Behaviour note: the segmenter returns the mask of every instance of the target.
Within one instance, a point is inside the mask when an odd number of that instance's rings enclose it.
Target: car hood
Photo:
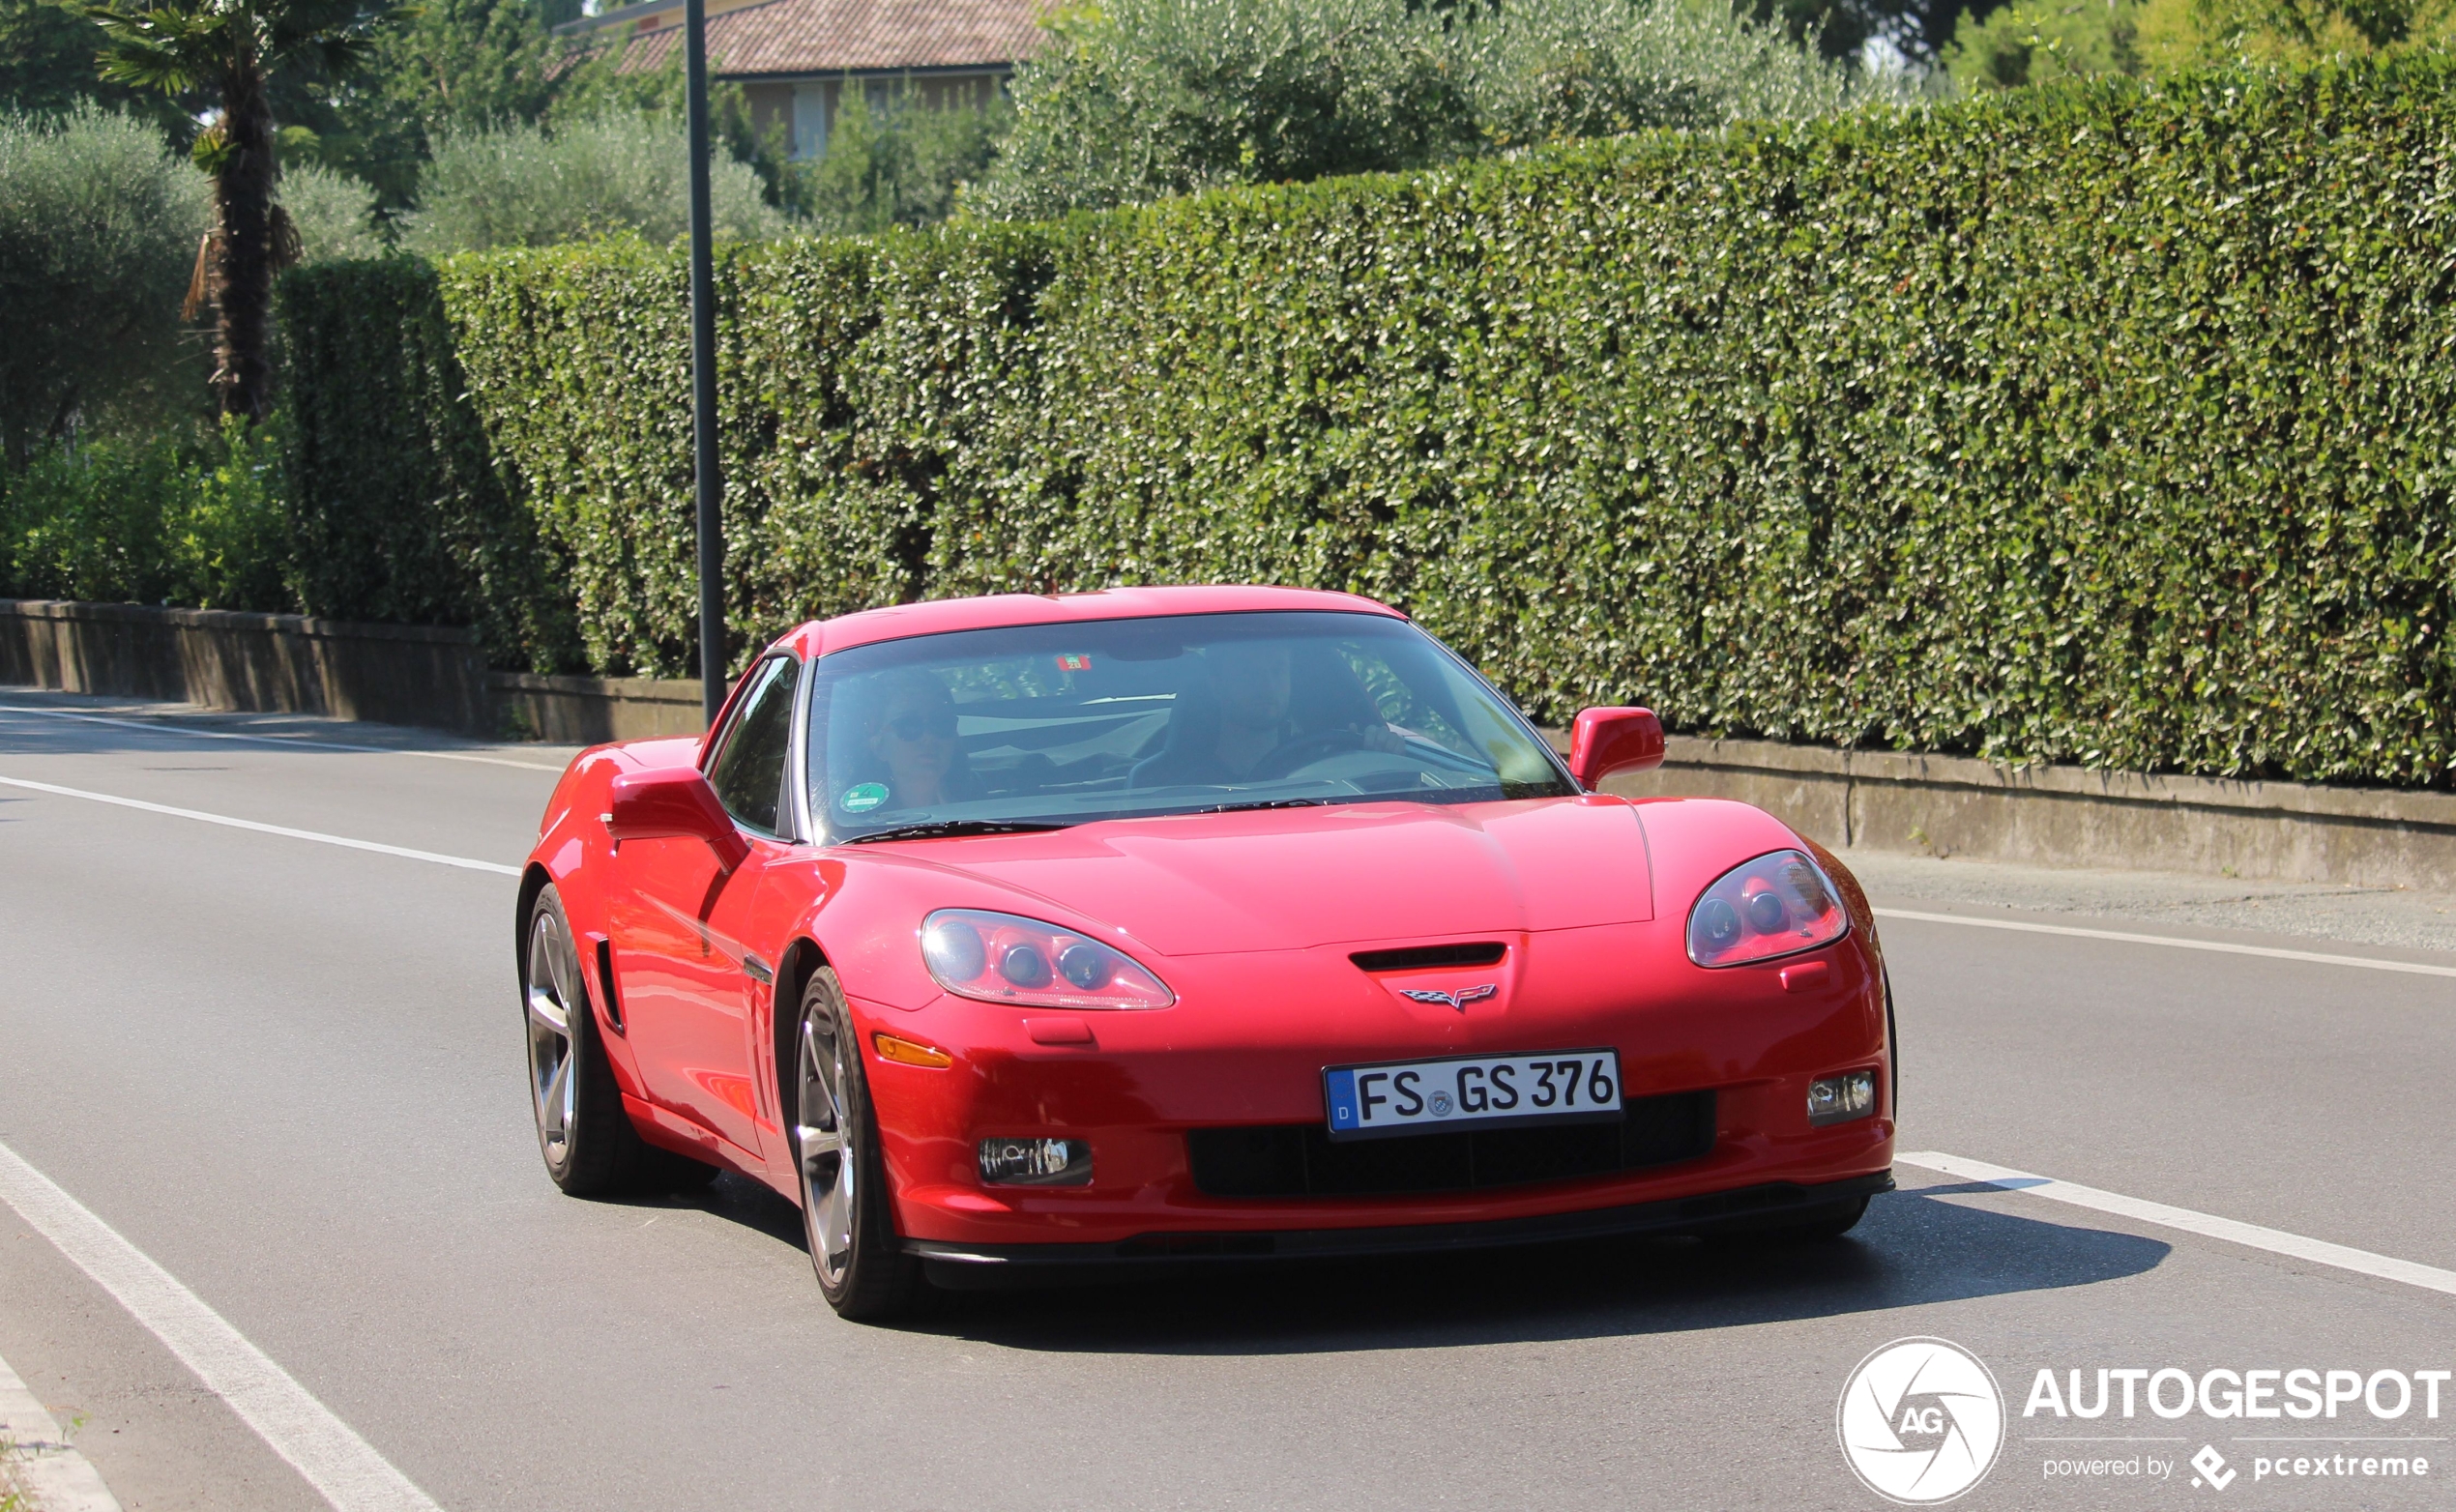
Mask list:
[[[1333,944],[1422,941],[1644,921],[1653,916],[1646,835],[1633,807],[1617,798],[1588,797],[1453,806],[1386,803],[1100,823],[1040,835],[927,844],[931,859],[1117,927],[1161,954],[1180,955],[1303,948]]]

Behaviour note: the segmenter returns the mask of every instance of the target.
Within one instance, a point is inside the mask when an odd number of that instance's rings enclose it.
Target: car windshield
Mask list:
[[[1570,795],[1578,790],[1537,734],[1481,679],[1409,623],[1377,616],[1333,611],[1165,617],[960,631],[861,646],[820,657],[808,709],[811,801],[828,842],[1064,826],[1106,818],[1360,801],[1454,802]]]

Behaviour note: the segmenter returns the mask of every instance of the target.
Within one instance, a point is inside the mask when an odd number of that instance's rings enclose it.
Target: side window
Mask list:
[[[726,809],[742,826],[771,835],[778,832],[783,775],[787,757],[798,661],[789,656],[771,658],[752,674],[754,680],[721,742],[708,779]]]

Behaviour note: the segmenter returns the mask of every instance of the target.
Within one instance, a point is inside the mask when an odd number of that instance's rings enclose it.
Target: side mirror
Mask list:
[[[1589,708],[1576,715],[1568,763],[1572,774],[1585,789],[1594,791],[1605,778],[1618,772],[1652,770],[1663,762],[1667,743],[1660,721],[1652,712],[1642,708]]]
[[[672,768],[620,774],[613,779],[605,824],[615,841],[673,837],[695,838],[707,844],[725,872],[730,873],[748,858],[750,850],[701,772],[692,768]]]

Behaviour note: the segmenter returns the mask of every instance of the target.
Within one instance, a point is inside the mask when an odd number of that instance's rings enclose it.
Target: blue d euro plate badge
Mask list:
[[[1525,1124],[1618,1120],[1623,1116],[1616,1050],[1604,1048],[1435,1060],[1327,1068],[1324,1073],[1330,1139],[1337,1141]]]

